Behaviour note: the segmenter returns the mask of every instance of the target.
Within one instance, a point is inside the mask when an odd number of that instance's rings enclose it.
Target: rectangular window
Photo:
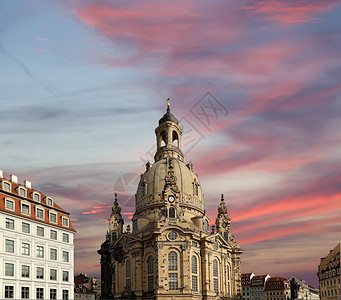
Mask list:
[[[22,249],[21,254],[24,255],[30,255],[30,244],[26,243],[23,242],[22,245]]]
[[[65,233],[63,233],[63,242],[69,243],[69,235]]]
[[[50,289],[50,299],[57,299],[57,290],[55,289]]]
[[[14,253],[14,242],[15,241],[6,239],[5,242],[5,251],[9,253]]]
[[[69,272],[67,271],[63,271],[63,281],[64,281],[68,282],[69,280]]]
[[[49,216],[50,222],[52,222],[56,223],[57,221],[57,217],[55,213],[50,213],[50,218]]]
[[[26,190],[24,188],[20,188],[19,191],[19,195],[23,197],[26,197]]]
[[[36,270],[36,278],[39,279],[44,279],[44,268],[40,267],[37,267]]]
[[[14,297],[14,287],[12,286],[5,286],[5,299],[13,299]]]
[[[62,299],[64,300],[68,300],[69,298],[69,291],[67,290],[62,290]]]
[[[27,204],[22,204],[21,208],[21,212],[24,214],[30,214],[30,206]]]
[[[14,220],[12,219],[6,218],[6,227],[7,229],[11,229],[14,230]]]
[[[45,237],[44,236],[44,228],[39,226],[37,226],[37,236]]]
[[[65,251],[63,251],[63,262],[69,262],[69,252]]]
[[[36,254],[36,256],[40,258],[44,258],[44,247],[42,246],[37,246],[36,251],[37,249]]]
[[[22,232],[26,233],[30,233],[30,224],[26,223],[23,222],[22,225]]]
[[[68,226],[69,225],[69,221],[68,218],[64,217],[62,219],[62,225],[64,226]]]
[[[5,276],[14,276],[14,264],[10,263],[5,263]]]
[[[57,249],[55,249],[51,248],[50,251],[50,259],[53,260],[57,260]]]
[[[14,210],[14,201],[12,200],[6,199],[5,205],[6,209],[13,210]]]
[[[169,273],[169,289],[172,290],[177,290],[178,288],[178,274],[176,273]]]
[[[44,289],[42,288],[36,288],[36,299],[44,299]]]
[[[148,276],[148,291],[153,291],[154,289],[154,276]]]
[[[21,287],[21,299],[29,299],[29,287]]]
[[[30,266],[26,265],[22,265],[22,277],[25,278],[29,278],[30,276]]]
[[[198,286],[197,277],[196,275],[192,275],[192,290],[197,292],[198,290]]]
[[[42,209],[37,208],[36,213],[37,218],[44,219],[44,210]]]
[[[57,270],[55,269],[50,269],[50,280],[57,280]]]
[[[218,278],[214,278],[213,280],[214,286],[214,290],[217,294],[219,290],[218,289]]]
[[[50,238],[54,240],[57,240],[57,231],[53,230],[51,230],[50,233]]]

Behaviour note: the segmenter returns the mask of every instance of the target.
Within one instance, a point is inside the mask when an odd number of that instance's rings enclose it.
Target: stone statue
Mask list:
[[[297,299],[298,297],[299,284],[295,281],[295,278],[292,278],[290,283],[291,299],[292,300]]]

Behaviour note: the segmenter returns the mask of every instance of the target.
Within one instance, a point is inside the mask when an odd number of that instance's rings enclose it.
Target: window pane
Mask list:
[[[10,187],[11,187],[9,183],[5,182],[3,186],[5,191],[10,191]]]
[[[42,288],[36,288],[36,299],[44,299],[44,289]]]
[[[6,200],[6,208],[12,210],[14,210],[14,202],[11,200]]]
[[[192,258],[192,272],[193,274],[197,274],[197,260],[196,256],[193,255]]]
[[[63,233],[63,242],[69,243],[69,235],[65,233]]]
[[[5,251],[10,253],[14,253],[14,241],[12,240],[7,240],[6,238],[5,243]]]
[[[69,272],[67,271],[63,271],[63,281],[69,281]]]
[[[44,277],[44,268],[40,267],[37,267],[36,270],[36,278],[39,279],[43,279]]]
[[[68,219],[64,217],[63,219],[62,217],[62,225],[64,226],[68,226]]]
[[[22,204],[21,210],[22,208],[22,213],[27,214],[29,214],[30,210],[29,212],[30,208],[30,206],[26,204]]]
[[[176,273],[169,273],[169,289],[172,290],[177,290],[178,288],[178,274]]]
[[[50,259],[53,260],[57,260],[57,249],[50,249]]]
[[[154,263],[154,258],[151,256],[149,256],[147,261],[148,265],[148,274],[153,274],[154,270],[154,265],[153,261]]]
[[[62,296],[63,298],[62,299],[64,300],[68,300],[69,298],[69,291],[67,290],[63,290],[62,292]]]
[[[57,231],[53,230],[51,230],[50,233],[50,238],[56,240],[57,240]]]
[[[52,222],[56,222],[56,214],[52,213],[50,213],[50,221]]]
[[[42,246],[37,246],[37,254],[36,252],[37,257],[42,258],[44,258],[44,247]]]
[[[44,228],[39,226],[37,228],[37,235],[43,237],[44,237]]]
[[[55,269],[51,269],[50,272],[50,280],[57,280],[57,270]]]
[[[63,262],[69,262],[69,252],[65,251],[63,251]]]
[[[6,228],[8,229],[12,229],[13,231],[14,227],[14,221],[15,220],[11,219],[6,218]]]
[[[19,195],[23,197],[27,196],[26,195],[26,190],[22,188],[20,188],[19,191]]]
[[[194,291],[198,291],[198,290],[197,276],[196,275],[192,275],[192,290]]]
[[[126,277],[130,277],[131,275],[131,264],[130,260],[127,260],[126,263]]]
[[[33,196],[34,200],[35,201],[39,202],[40,200],[40,196],[38,194],[34,194],[34,198]]]
[[[154,289],[154,279],[153,274],[152,276],[148,276],[148,291],[153,291]]]
[[[29,299],[29,287],[21,287],[21,299]]]
[[[30,255],[30,244],[26,243],[22,243],[22,252],[21,250],[22,255]]]
[[[22,232],[26,233],[30,233],[30,224],[26,223],[22,223]]]
[[[50,289],[50,299],[57,299],[57,290],[55,289]]]
[[[214,260],[213,263],[213,276],[218,276],[218,264],[217,260]]]
[[[22,277],[27,278],[31,277],[30,276],[30,266],[24,265],[22,265]]]
[[[171,251],[168,256],[168,260],[169,270],[174,271],[178,270],[177,259],[177,253],[173,251]]]
[[[37,208],[37,218],[43,219],[44,217],[44,211],[41,209]]]
[[[14,276],[14,264],[10,263],[5,263],[5,276]]]
[[[14,287],[12,286],[5,286],[5,299],[13,299],[14,297]]]

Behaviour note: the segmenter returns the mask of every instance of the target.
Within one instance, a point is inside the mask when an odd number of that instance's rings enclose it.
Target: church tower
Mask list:
[[[228,299],[241,298],[240,257],[242,251],[235,241],[230,229],[230,223],[223,197],[220,204],[216,221],[216,228],[210,232],[209,221],[204,209],[204,200],[200,182],[191,162],[186,165],[181,148],[182,131],[178,121],[170,111],[169,101],[167,111],[159,121],[159,126],[155,129],[157,148],[153,163],[147,163],[145,172],[141,175],[136,194],[135,212],[132,219],[132,233],[129,228],[123,233],[123,220],[116,195],[109,223],[109,234],[98,252],[101,256],[102,284],[102,298],[119,299],[123,298],[138,299]]]

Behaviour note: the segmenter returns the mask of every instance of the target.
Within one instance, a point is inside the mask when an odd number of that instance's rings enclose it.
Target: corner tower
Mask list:
[[[135,212],[132,219],[132,233],[128,224],[126,232],[115,229],[115,223],[117,228],[123,228],[123,222],[118,205],[119,198],[115,197],[113,213],[109,221],[110,236],[98,252],[101,256],[101,264],[102,276],[106,280],[102,284],[102,298],[119,299],[123,298],[136,299],[230,299],[241,298],[240,256],[242,251],[230,232],[230,221],[223,198],[218,209],[219,213],[216,222],[217,230],[209,228],[209,221],[204,209],[204,198],[200,182],[191,162],[186,164],[181,149],[182,130],[178,121],[171,112],[168,102],[166,111],[155,130],[157,147],[153,163],[147,162],[145,172],[141,174],[135,197]],[[117,239],[113,239],[113,233]]]

